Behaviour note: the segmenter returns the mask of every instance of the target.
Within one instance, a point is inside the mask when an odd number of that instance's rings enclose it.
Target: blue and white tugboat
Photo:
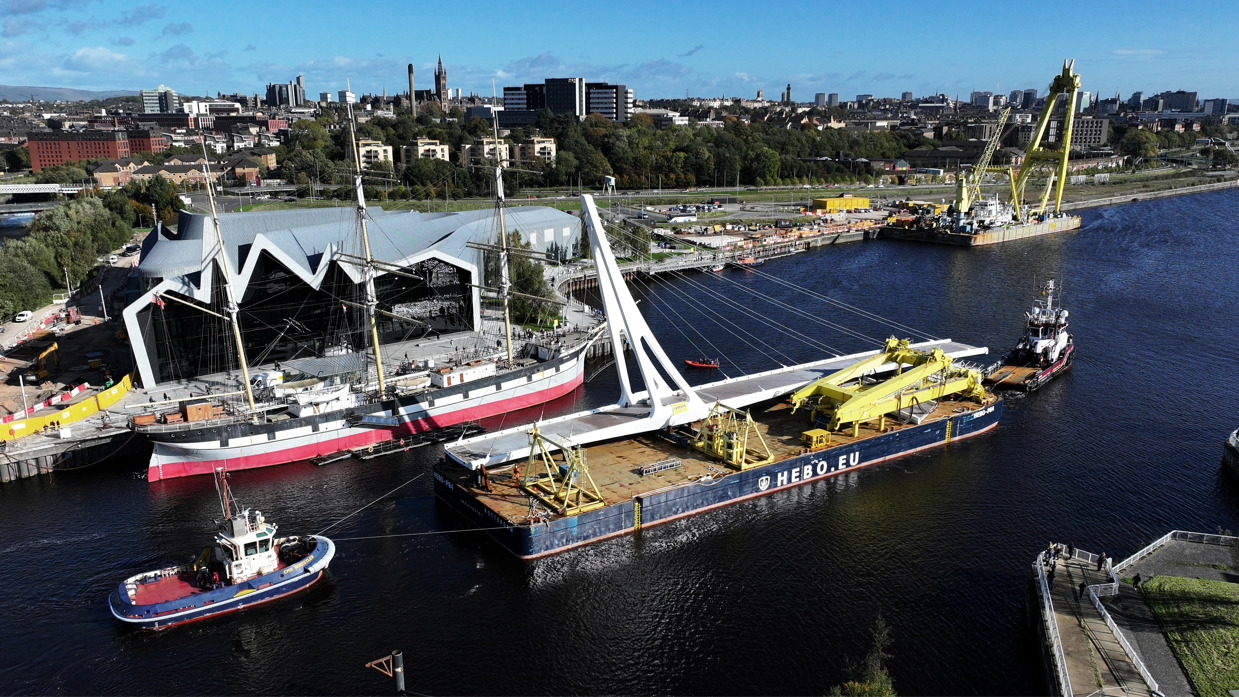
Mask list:
[[[320,579],[334,556],[335,548],[331,539],[316,535],[276,537],[276,525],[266,521],[260,512],[241,508],[230,494],[224,469],[214,471],[224,519],[218,525],[214,541],[192,563],[142,573],[126,579],[109,598],[109,608],[117,620],[130,625],[157,630],[238,611],[277,600],[309,588]]]

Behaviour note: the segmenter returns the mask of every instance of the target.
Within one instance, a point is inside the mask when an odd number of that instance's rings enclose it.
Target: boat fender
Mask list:
[[[405,443],[405,439],[401,438],[399,442],[402,447]]]
[[[367,452],[369,453],[373,453],[374,451],[374,446],[372,445],[368,447]]]

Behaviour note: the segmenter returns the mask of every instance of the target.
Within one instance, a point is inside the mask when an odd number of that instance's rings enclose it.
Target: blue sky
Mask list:
[[[579,2],[450,0],[358,3],[336,0],[190,3],[155,0],[0,0],[0,84],[92,89],[149,89],[163,83],[183,94],[261,93],[268,82],[284,82],[304,73],[309,95],[342,89],[348,76],[356,93],[407,90],[405,65],[415,64],[418,89],[431,87],[435,59],[442,54],[450,87],[490,95],[492,77],[500,87],[568,75],[629,85],[640,99],[690,95],[754,97],[759,88],[775,100],[790,81],[796,100],[809,101],[815,92],[837,92],[847,101],[860,92],[892,97],[906,91],[967,96],[972,90],[1007,91],[1032,87],[1043,91],[1066,57],[1075,58],[1086,89],[1102,96],[1179,89],[1196,90],[1201,97],[1239,97],[1235,9],[1227,3],[1180,0],[1170,3],[1145,0],[1035,3],[932,1],[768,3],[752,0]]]

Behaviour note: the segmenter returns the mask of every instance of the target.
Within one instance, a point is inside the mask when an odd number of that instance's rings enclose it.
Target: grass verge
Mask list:
[[[1158,576],[1142,586],[1147,601],[1157,617],[1167,638],[1197,693],[1202,697],[1228,697],[1230,689],[1239,689],[1239,584],[1205,580]]]

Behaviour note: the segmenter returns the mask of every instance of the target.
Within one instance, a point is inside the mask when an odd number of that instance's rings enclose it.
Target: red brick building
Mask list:
[[[159,130],[153,129],[137,128],[139,129],[130,129],[126,131],[130,145],[131,152],[135,154],[145,152],[158,153],[167,150],[170,145]]]
[[[36,174],[46,167],[62,165],[71,162],[90,160],[112,160],[130,158],[131,148],[129,139],[125,131],[83,130],[85,131],[33,131],[28,134],[28,142],[32,171]]]

